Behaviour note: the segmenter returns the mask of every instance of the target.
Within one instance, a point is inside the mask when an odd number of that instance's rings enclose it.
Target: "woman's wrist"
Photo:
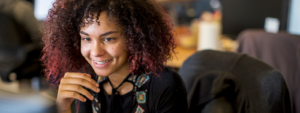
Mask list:
[[[63,111],[59,109],[59,113],[72,113],[71,110],[70,106],[68,109],[67,107],[67,109]]]
[[[70,106],[66,106],[68,105],[61,103],[63,102],[59,102],[58,99],[56,102],[58,111],[60,112],[58,113],[71,113],[71,109]]]

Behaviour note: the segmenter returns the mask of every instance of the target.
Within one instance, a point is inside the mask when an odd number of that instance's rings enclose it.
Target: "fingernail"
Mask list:
[[[87,74],[86,75],[90,77],[92,76],[88,74]]]
[[[97,88],[97,92],[101,91],[99,90],[101,89]]]
[[[99,85],[100,84],[96,83],[96,86],[99,87]]]
[[[92,100],[95,98],[92,96],[89,98]]]
[[[84,102],[86,102],[86,99],[84,99]]]

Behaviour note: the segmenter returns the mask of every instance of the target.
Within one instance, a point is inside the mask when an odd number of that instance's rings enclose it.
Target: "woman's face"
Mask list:
[[[108,76],[114,74],[128,74],[129,70],[129,66],[127,61],[128,57],[128,53],[125,49],[125,37],[121,37],[121,28],[117,28],[117,27],[116,23],[111,21],[107,15],[105,11],[101,12],[98,20],[100,24],[96,22],[91,23],[93,24],[87,25],[80,30],[81,42],[81,52],[83,56],[86,60],[92,67],[98,76]]]

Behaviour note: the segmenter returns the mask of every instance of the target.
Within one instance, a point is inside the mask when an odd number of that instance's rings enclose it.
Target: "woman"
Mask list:
[[[60,86],[58,88],[57,102],[60,112],[71,112],[70,105],[75,100],[77,112],[87,113],[152,113],[178,112],[182,113],[187,111],[186,91],[180,76],[172,70],[163,66],[167,59],[171,57],[170,51],[173,51],[174,46],[171,21],[162,7],[153,0],[57,0],[50,11],[47,19],[45,23],[45,30],[43,39],[45,46],[43,50],[44,54],[42,59],[46,68],[45,70],[49,80]]]

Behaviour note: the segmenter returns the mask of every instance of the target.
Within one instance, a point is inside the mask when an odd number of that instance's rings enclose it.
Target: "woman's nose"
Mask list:
[[[103,56],[105,54],[105,50],[102,45],[98,43],[94,43],[91,47],[91,55],[96,57],[99,56]]]

